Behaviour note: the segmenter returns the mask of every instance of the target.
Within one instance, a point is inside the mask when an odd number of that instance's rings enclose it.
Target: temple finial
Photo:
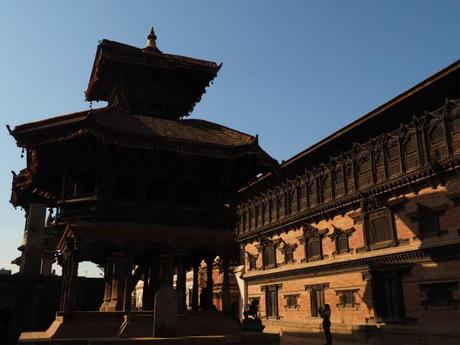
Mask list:
[[[153,26],[152,26],[150,31],[147,37],[147,43],[145,48],[144,49],[153,51],[162,52],[157,48],[156,41],[157,37],[155,34]]]

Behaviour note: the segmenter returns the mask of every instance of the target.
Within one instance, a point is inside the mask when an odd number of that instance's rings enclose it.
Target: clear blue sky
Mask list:
[[[0,167],[0,267],[14,268],[8,263],[20,253],[16,249],[22,237],[24,222],[23,211],[14,209],[9,203],[12,170],[18,171],[26,165],[3,125],[15,125],[56,115],[87,109],[83,94],[86,87],[98,40],[105,38],[143,47],[149,27],[154,24],[159,48],[166,52],[223,62],[223,68],[191,116],[217,122],[259,136],[261,145],[277,160],[284,160],[402,92],[460,57],[460,1],[439,0],[435,1],[410,0],[384,1],[253,1],[172,1],[34,1],[2,0],[0,6]]]

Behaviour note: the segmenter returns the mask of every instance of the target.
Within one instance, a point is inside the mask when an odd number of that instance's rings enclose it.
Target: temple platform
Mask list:
[[[121,344],[166,344],[183,345],[244,344],[279,344],[279,334],[249,332],[243,331],[238,323],[226,314],[217,311],[201,312],[187,312],[182,315],[178,315],[177,333],[175,337],[165,338],[152,337],[153,333],[153,316],[151,311],[142,312],[91,312],[57,313],[55,320],[47,330],[42,332],[26,332],[22,333],[19,340],[19,344],[54,344],[79,345],[120,343]]]

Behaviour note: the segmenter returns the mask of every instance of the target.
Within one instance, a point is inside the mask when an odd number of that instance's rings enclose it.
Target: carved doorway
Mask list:
[[[388,322],[402,320],[405,316],[405,311],[403,291],[400,272],[396,270],[390,270],[388,271],[379,271],[375,272],[374,271],[372,281],[375,311],[377,319]]]
[[[278,286],[276,285],[270,285],[272,286],[267,286],[265,291],[266,303],[266,317],[269,318],[278,318]]]

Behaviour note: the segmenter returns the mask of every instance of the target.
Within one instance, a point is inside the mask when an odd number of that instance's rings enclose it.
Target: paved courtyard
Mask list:
[[[281,338],[281,345],[321,345],[325,344],[325,339],[321,338],[311,337],[301,337],[286,335],[282,335]],[[356,345],[356,342],[352,342],[340,340],[334,340],[333,343],[335,345]],[[362,344],[364,343],[359,343]]]

